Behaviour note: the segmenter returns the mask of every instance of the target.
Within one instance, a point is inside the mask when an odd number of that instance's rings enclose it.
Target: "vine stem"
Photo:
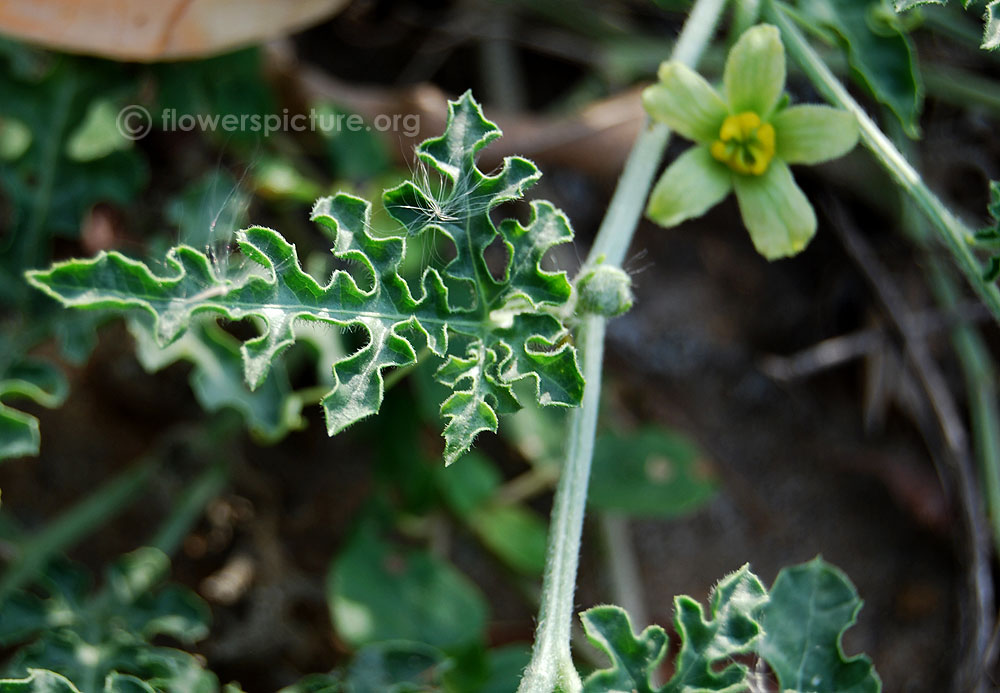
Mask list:
[[[969,283],[990,310],[996,320],[1000,322],[1000,289],[995,285],[985,283],[982,278],[982,268],[967,242],[972,235],[971,229],[957,219],[925,183],[919,174],[866,112],[853,98],[804,37],[781,3],[776,0],[765,0],[764,15],[780,29],[786,47],[819,92],[831,103],[852,112],[858,121],[862,141],[928,219],[940,238],[948,248]]]
[[[576,580],[589,479],[599,408],[606,317],[586,315],[577,327],[576,344],[586,385],[581,406],[571,411],[567,430],[566,459],[555,494],[538,623],[532,657],[519,686],[518,693],[577,693],[582,690],[582,683],[573,663],[570,649]],[[621,266],[644,208],[646,199],[670,136],[667,126],[646,122],[634,144],[582,272],[599,263]],[[714,33],[726,0],[696,0],[670,57],[694,67]]]

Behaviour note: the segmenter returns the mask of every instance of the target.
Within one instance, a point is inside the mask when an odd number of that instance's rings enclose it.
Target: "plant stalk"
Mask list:
[[[555,495],[538,625],[532,659],[521,682],[518,693],[576,693],[583,688],[572,661],[570,643],[579,552],[599,406],[603,351],[606,319],[591,315],[584,318],[577,332],[577,339],[586,385],[581,406],[571,412],[567,432],[567,457]]]
[[[981,265],[967,242],[973,233],[966,225],[959,221],[929,188],[918,173],[834,75],[804,37],[781,3],[776,0],[765,0],[764,15],[780,29],[786,47],[816,88],[829,102],[854,114],[859,124],[862,141],[928,219],[940,239],[949,250],[966,279],[990,310],[996,320],[1000,322],[1000,291],[995,284],[983,282]]]
[[[520,683],[517,693],[577,693],[582,690],[581,680],[573,664],[570,645],[577,571],[599,405],[606,318],[588,314],[581,321],[576,334],[576,343],[586,386],[581,406],[571,412],[567,432],[567,455],[555,496],[537,631],[531,660]],[[600,263],[621,266],[629,247],[670,135],[667,126],[647,123],[634,144],[584,268]],[[671,58],[695,66],[714,32],[726,0],[697,0],[675,45]]]

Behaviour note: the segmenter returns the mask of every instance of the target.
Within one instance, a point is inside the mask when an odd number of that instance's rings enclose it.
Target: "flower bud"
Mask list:
[[[577,282],[578,297],[577,312],[612,317],[623,314],[631,308],[634,298],[631,286],[631,279],[627,273],[618,267],[607,265],[598,265],[585,273]]]

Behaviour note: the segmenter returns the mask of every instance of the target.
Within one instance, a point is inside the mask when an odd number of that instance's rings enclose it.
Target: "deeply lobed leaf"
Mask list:
[[[160,585],[169,567],[169,559],[160,550],[146,547],[125,555],[108,572],[103,590],[91,594],[89,574],[68,564],[54,564],[43,575],[39,586],[44,598],[27,591],[15,592],[3,605],[4,617],[0,623],[0,644],[20,646],[6,665],[4,673],[25,679],[0,681],[0,691],[77,691],[85,693],[148,691],[218,691],[216,676],[204,670],[194,656],[180,650],[153,644],[154,637],[167,636],[189,644],[207,635],[208,608],[193,592],[177,585]]]
[[[51,408],[59,406],[67,395],[68,385],[61,371],[49,363],[32,359],[26,359],[10,365],[0,371],[0,459],[38,454],[40,442],[38,420],[33,416],[6,405],[3,401],[12,398],[28,399],[42,406]]]
[[[166,273],[156,273],[145,264],[113,251],[89,259],[58,263],[46,271],[27,272],[28,281],[68,307],[138,311],[150,316],[157,341],[164,348],[182,337],[202,313],[238,320],[252,318],[260,327],[260,335],[241,344],[244,375],[251,388],[262,386],[276,357],[297,339],[296,326],[311,321],[363,332],[366,338],[362,347],[333,363],[333,386],[322,402],[330,435],[378,411],[383,397],[385,370],[412,365],[422,344],[444,361],[437,378],[454,390],[441,409],[447,419],[445,459],[449,464],[469,448],[479,431],[496,431],[498,415],[520,408],[511,385],[525,377],[534,381],[537,401],[546,405],[576,406],[582,397],[583,380],[560,315],[572,292],[565,273],[544,271],[541,261],[552,246],[571,241],[572,232],[566,217],[547,202],[534,202],[527,225],[506,219],[497,230],[489,212],[500,203],[518,198],[540,176],[531,161],[509,157],[497,174],[484,175],[475,164],[476,153],[501,132],[484,117],[469,93],[451,105],[446,133],[417,147],[420,176],[384,193],[385,209],[405,227],[403,236],[376,237],[371,231],[371,204],[346,193],[318,200],[311,215],[332,240],[334,257],[353,264],[351,271],[337,269],[325,284],[303,271],[294,246],[273,230],[254,226],[236,234],[239,250],[256,268],[241,278],[223,277],[204,252],[180,244],[166,254]],[[413,287],[400,274],[408,237],[440,232],[454,244],[456,256],[442,267],[427,267]],[[492,276],[483,253],[499,237],[509,255],[501,277]]]
[[[812,561],[782,570],[769,593],[746,566],[722,580],[712,593],[708,619],[698,603],[686,596],[675,598],[675,624],[681,645],[674,661],[674,675],[663,687],[655,687],[650,681],[666,655],[669,645],[666,633],[658,626],[649,626],[637,637],[624,610],[615,606],[599,606],[580,615],[590,641],[609,656],[612,667],[594,672],[585,680],[584,693],[712,693],[757,690],[761,673],[738,660],[752,654],[766,661],[777,676],[781,691],[804,693],[878,693],[882,685],[867,656],[845,657],[841,645],[842,634],[853,624],[861,603],[847,576],[818,557]]]
[[[992,251],[987,268],[984,272],[983,279],[988,282],[996,281],[1000,276],[1000,253],[996,252],[1000,249],[1000,182],[990,181],[990,202],[986,208],[992,219],[992,225],[983,228],[975,233],[970,242],[983,248]]]

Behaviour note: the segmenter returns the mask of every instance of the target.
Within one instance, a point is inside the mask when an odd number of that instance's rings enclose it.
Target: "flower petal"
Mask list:
[[[778,157],[791,164],[813,164],[842,156],[852,149],[858,141],[859,133],[857,121],[854,115],[846,111],[822,105],[802,105],[788,108],[777,114],[770,120],[776,131],[776,150]]]
[[[716,91],[704,78],[682,63],[669,61],[662,64],[659,70],[659,83],[645,89],[642,96],[643,104],[652,118],[666,124],[683,137],[700,142],[709,142],[717,139],[721,125],[728,113],[725,103]]]
[[[647,216],[664,227],[672,227],[688,219],[700,216],[724,198],[732,189],[732,174],[727,167],[714,159],[706,146],[698,146],[688,150],[678,157],[666,170],[653,189],[647,209]]]
[[[785,53],[778,29],[772,25],[763,24],[752,27],[744,32],[730,51],[725,65],[723,81],[731,112],[735,114],[752,110],[766,120],[776,105],[784,89],[786,74]]]
[[[757,251],[769,260],[794,255],[802,251],[815,233],[817,224],[813,208],[804,194],[795,182],[787,165],[779,160],[774,160],[765,174],[761,176],[734,176],[734,185],[742,217]]]

